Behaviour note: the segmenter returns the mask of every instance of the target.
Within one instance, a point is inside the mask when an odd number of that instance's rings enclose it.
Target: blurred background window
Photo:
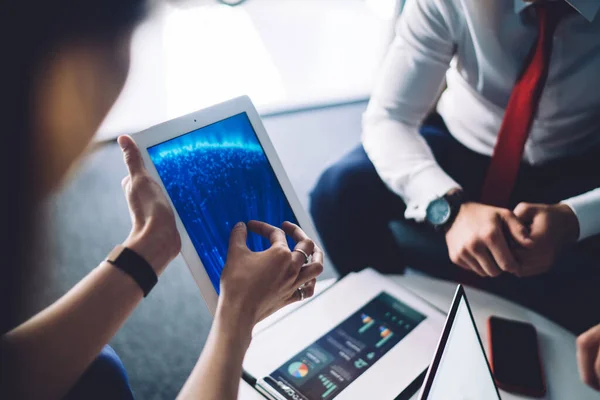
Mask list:
[[[246,0],[234,8],[224,3],[239,3],[239,0],[205,1],[179,0],[166,2],[136,32],[133,39],[131,72],[123,92],[99,131],[98,140],[110,139],[119,134],[130,133],[239,95],[248,94],[262,114],[365,99],[369,94],[374,76],[392,36],[394,22],[402,0]]]

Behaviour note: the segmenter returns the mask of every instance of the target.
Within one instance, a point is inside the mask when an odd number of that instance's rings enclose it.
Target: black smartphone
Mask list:
[[[541,360],[536,329],[530,324],[493,316],[488,319],[489,341],[492,369],[498,387],[509,392],[535,397],[543,397],[546,393],[546,387]]]

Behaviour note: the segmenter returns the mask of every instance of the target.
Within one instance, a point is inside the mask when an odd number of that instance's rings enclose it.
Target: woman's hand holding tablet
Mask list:
[[[298,225],[285,221],[280,228],[258,221],[250,221],[247,226],[242,222],[235,225],[231,232],[226,263],[221,278],[221,293],[218,312],[227,315],[226,320],[231,321],[240,329],[240,323],[245,323],[250,332],[254,325],[282,307],[313,295],[316,278],[323,270],[323,252]],[[139,150],[134,141],[128,136],[120,136],[119,141],[129,173],[122,181],[132,220],[132,230],[124,245],[142,256],[159,275],[180,250],[181,242],[176,226],[174,214],[166,197],[160,187],[148,173]],[[254,252],[248,248],[247,241],[248,230],[268,239],[271,247],[263,251]],[[294,251],[289,248],[286,233],[296,244]]]
[[[222,398],[237,398],[238,384],[231,384],[231,377],[241,375],[242,361],[249,345],[255,324],[285,306],[313,295],[317,277],[323,270],[323,252],[298,225],[285,221],[280,228],[258,221],[250,221],[247,226],[241,222],[235,225],[230,235],[226,261],[220,281],[220,293],[214,322],[204,351],[195,368],[180,394],[180,398],[196,398],[198,393],[218,394]],[[159,275],[180,250],[181,242],[175,223],[175,216],[165,195],[156,181],[149,175],[139,150],[131,138],[125,136],[118,139],[129,173],[122,181],[132,220],[132,230],[124,245],[142,256]],[[263,251],[254,252],[248,248],[248,230],[269,240],[271,246]],[[290,249],[286,235],[296,243],[294,249]]]
[[[160,186],[174,210],[177,229],[180,235],[182,244],[181,253],[192,274],[211,313],[216,314],[222,282],[221,278],[228,256],[229,237],[234,225],[240,221],[262,221],[272,226],[281,227],[286,220],[300,227],[307,237],[317,240],[317,235],[310,218],[302,206],[287,176],[256,110],[248,97],[244,96],[177,118],[133,135],[149,173]],[[269,249],[273,246],[266,238],[254,234],[248,236],[247,248],[258,253]],[[310,253],[298,247],[291,258],[302,260],[309,258]],[[298,290],[297,297],[303,298],[311,287]],[[289,249],[294,247],[291,231],[295,230],[290,227],[288,242]]]
[[[230,315],[226,319],[235,323],[237,327],[252,327],[257,323],[282,307],[313,295],[316,278],[323,270],[323,252],[297,225],[287,222],[283,224],[281,229],[262,222],[250,221],[247,227],[242,223],[237,224],[232,230],[226,264],[221,279],[221,293],[217,313]],[[253,252],[247,246],[247,229],[270,240],[271,247],[265,251]],[[291,251],[286,240],[286,233],[296,242],[295,251]],[[312,255],[312,261],[307,264],[305,254]]]
[[[171,260],[175,259],[181,248],[180,236],[177,230],[173,211],[164,193],[156,181],[151,177],[146,168],[140,151],[130,136],[120,136],[118,141],[123,153],[123,158],[128,170],[128,175],[122,179],[122,186],[129,208],[132,225],[131,231],[123,246],[133,250],[147,261],[159,276]]]
[[[242,363],[251,340],[252,330],[255,324],[286,305],[313,295],[316,278],[323,270],[323,254],[319,247],[295,224],[284,222],[281,229],[262,222],[250,221],[247,226],[242,223],[236,224],[231,232],[227,259],[221,278],[220,294],[213,325],[203,352],[194,370],[180,393],[178,399],[197,398],[201,393],[206,398],[233,399],[237,398],[238,380],[242,373]],[[247,247],[247,236],[248,230],[269,239],[271,246],[264,251],[254,252]],[[286,238],[286,233],[297,243],[293,251],[289,249]],[[312,256],[312,262],[306,263],[305,253]]]

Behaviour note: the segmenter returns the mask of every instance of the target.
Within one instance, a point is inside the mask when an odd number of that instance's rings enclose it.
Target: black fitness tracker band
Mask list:
[[[146,297],[156,284],[158,280],[156,273],[147,261],[141,256],[134,251],[121,245],[118,245],[110,252],[106,260],[108,262],[132,277],[140,287]]]

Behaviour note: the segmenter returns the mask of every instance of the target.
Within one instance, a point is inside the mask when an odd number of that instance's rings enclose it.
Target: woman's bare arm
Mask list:
[[[0,388],[0,398],[57,399],[64,396],[126,320],[143,297],[143,292],[135,281],[128,275],[107,262],[103,262],[65,295],[52,305],[2,337],[2,384]],[[133,225],[130,235],[124,245],[141,255],[159,275],[179,252],[180,242],[171,208],[157,183],[147,174],[139,151],[130,137],[122,137],[118,140],[122,147],[129,174],[122,182],[129,206]]]
[[[282,230],[261,222],[251,221],[247,226],[254,232],[269,238],[271,242],[271,249],[258,253],[251,252],[246,245],[246,227],[242,224],[237,224],[231,235],[227,261],[221,280],[221,291],[217,313],[208,340],[195,368],[182,389],[178,399],[236,400],[242,371],[242,363],[251,339],[251,333],[255,324],[283,306],[299,300],[297,289],[302,285],[306,298],[313,295],[316,278],[323,270],[323,254],[297,225],[285,222]],[[286,240],[286,233],[292,237],[297,244],[296,248],[307,254],[312,254],[312,263],[306,264],[303,252],[289,251]]]
[[[12,395],[5,398],[50,399],[58,399],[64,396],[121,326],[143,297],[143,293],[135,281],[127,275],[110,264],[103,262],[65,295],[49,307],[2,337],[3,361],[7,377],[5,390]]]
[[[227,400],[234,400],[238,398],[238,391],[239,383],[242,373],[242,363],[250,342],[253,323],[249,320],[237,320],[228,316],[239,315],[239,313],[231,314],[218,312],[200,358],[178,397],[180,399]]]

